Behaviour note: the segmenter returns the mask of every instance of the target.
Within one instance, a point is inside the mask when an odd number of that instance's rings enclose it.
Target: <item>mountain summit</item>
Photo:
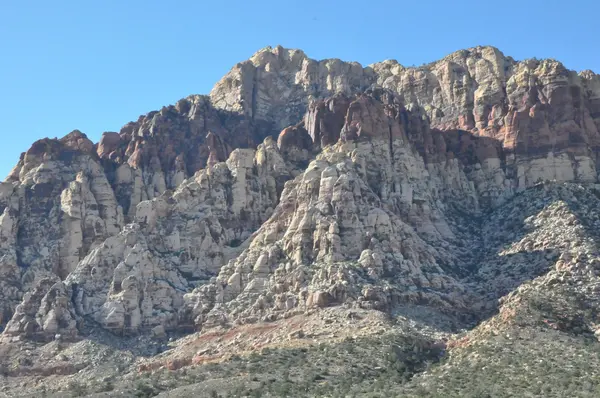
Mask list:
[[[343,396],[382,390],[408,396],[462,396],[469,391],[500,391],[507,396],[523,395],[566,396],[575,389],[598,393],[599,274],[600,77],[589,70],[577,74],[553,59],[516,61],[490,46],[458,51],[426,66],[406,68],[393,59],[365,67],[335,59],[315,61],[299,50],[267,47],[231,69],[206,96],[191,96],[143,116],[93,143],[77,129],[61,139],[44,139],[34,143],[0,186],[0,366],[11,395],[32,396],[103,394],[93,396],[197,396],[206,393],[275,396]],[[564,384],[556,384],[557,369],[542,364],[561,352],[568,357],[570,369],[580,369]],[[291,353],[283,367],[297,368],[295,376],[275,363]],[[367,364],[357,374],[351,361]],[[530,385],[508,382],[529,377]],[[326,374],[318,364],[332,360]],[[216,377],[210,366],[222,368]],[[235,374],[230,384],[220,380]]]

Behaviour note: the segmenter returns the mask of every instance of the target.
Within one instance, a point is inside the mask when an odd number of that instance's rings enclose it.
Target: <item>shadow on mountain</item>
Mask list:
[[[481,300],[481,306],[474,305],[474,313],[479,315],[479,322],[497,314],[498,308],[498,299],[515,290],[521,285],[538,277],[543,276],[553,269],[561,254],[569,252],[569,244],[588,244],[589,256],[598,256],[599,229],[600,221],[596,212],[589,210],[600,207],[599,193],[593,188],[570,183],[559,184],[548,182],[538,184],[516,195],[504,204],[482,219],[483,250],[475,265],[474,274],[464,280]]]

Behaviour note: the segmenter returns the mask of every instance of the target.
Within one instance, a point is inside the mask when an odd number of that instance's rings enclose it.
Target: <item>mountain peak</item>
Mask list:
[[[313,61],[301,51],[279,47],[263,49],[237,65],[216,84],[209,96],[195,95],[146,114],[115,132],[106,132],[96,146],[78,129],[60,139],[37,140],[0,188],[0,351],[0,366],[9,376],[6,382],[15,394],[43,396],[57,379],[57,396],[65,396],[72,376],[95,392],[106,387],[97,380],[111,380],[122,397],[151,393],[130,383],[141,378],[182,375],[174,384],[188,382],[190,373],[210,369],[196,380],[214,379],[218,366],[229,366],[240,381],[274,350],[299,349],[284,358],[301,357],[304,367],[314,365],[304,355],[343,357],[342,365],[310,375],[310,382],[292,390],[318,395],[349,395],[357,380],[353,349],[360,349],[360,358],[370,358],[369,375],[392,385],[395,396],[423,396],[408,390],[412,379],[427,380],[426,368],[452,350],[436,377],[445,378],[444,367],[462,370],[460,358],[497,358],[496,343],[528,345],[522,370],[548,362],[545,352],[530,341],[560,341],[550,336],[568,336],[583,347],[600,334],[596,315],[600,310],[596,296],[600,218],[597,192],[600,144],[600,79],[589,70],[576,74],[554,60],[515,61],[492,46],[481,46],[455,52],[431,64],[409,69],[390,59],[367,67],[335,59]],[[456,395],[436,381],[433,395]],[[280,379],[298,386],[287,365]],[[23,388],[22,375],[45,375]],[[267,359],[270,381],[279,360]],[[273,396],[287,396],[291,390],[273,388]],[[344,372],[346,383],[330,372]],[[251,367],[244,353],[254,353]],[[492,349],[471,353],[489,343]],[[206,393],[205,383],[192,388]]]

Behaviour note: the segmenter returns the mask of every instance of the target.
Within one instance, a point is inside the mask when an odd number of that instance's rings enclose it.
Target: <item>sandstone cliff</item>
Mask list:
[[[89,321],[117,334],[189,330],[239,323],[276,320],[327,306],[347,306],[391,313],[407,306],[423,306],[460,322],[478,318],[477,310],[493,311],[496,299],[549,265],[544,261],[482,294],[469,278],[482,261],[487,242],[483,237],[485,215],[513,198],[515,194],[542,181],[596,183],[600,121],[600,77],[589,71],[574,73],[555,60],[516,61],[492,47],[479,47],[457,52],[431,64],[409,69],[392,60],[368,66],[336,60],[312,61],[300,50],[265,48],[232,69],[207,96],[192,96],[126,125],[119,133],[105,133],[97,145],[77,130],[59,140],[44,139],[34,144],[0,187],[0,308],[5,340],[26,337],[51,339],[58,335],[78,336]]]

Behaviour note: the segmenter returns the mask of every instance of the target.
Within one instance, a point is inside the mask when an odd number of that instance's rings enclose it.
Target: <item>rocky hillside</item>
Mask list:
[[[499,367],[492,382],[486,372],[471,380],[477,362],[500,360],[513,335],[555,344],[560,335],[578,356],[581,344],[597,351],[595,335],[600,335],[598,262],[600,113],[600,77],[589,70],[577,74],[553,59],[516,61],[490,46],[459,51],[431,64],[409,69],[392,60],[368,66],[336,60],[314,61],[298,50],[266,48],[233,68],[207,96],[191,96],[125,125],[119,133],[108,131],[96,145],[77,130],[58,140],[44,139],[33,144],[0,187],[0,363],[7,394],[106,394],[151,396],[180,387],[176,396],[196,396],[200,390],[239,396],[255,393],[274,396],[368,394],[381,389],[411,395],[463,396],[478,381],[498,385],[534,366],[524,362],[518,370]],[[316,380],[309,365],[298,371],[310,379],[285,376],[285,384],[272,384],[267,370],[251,378],[243,371],[246,355],[255,355],[255,363],[274,361],[289,350],[301,349],[303,360],[324,361],[314,346],[332,350],[335,364]],[[368,378],[357,380],[345,352],[349,345],[369,366]],[[568,379],[572,390],[584,382],[591,395],[598,386],[587,370],[586,377]],[[504,390],[518,395],[534,393],[534,384]],[[234,391],[217,380],[239,373]],[[147,378],[165,384],[137,385],[131,381]],[[465,375],[461,385],[444,381],[455,374]],[[216,361],[225,373],[207,371]],[[570,394],[560,389],[547,392],[545,396]],[[481,345],[493,347],[482,353],[476,350]],[[535,348],[543,361],[547,352]]]

